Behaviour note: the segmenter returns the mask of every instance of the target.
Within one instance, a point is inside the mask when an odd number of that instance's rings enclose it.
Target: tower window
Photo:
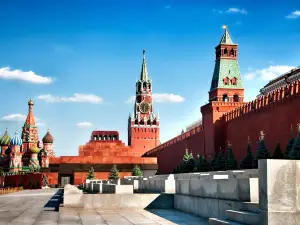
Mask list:
[[[228,51],[226,47],[224,50],[224,55],[227,56],[228,55]]]
[[[228,85],[229,83],[229,78],[227,77],[223,79],[224,85]]]
[[[228,100],[228,95],[227,94],[223,94],[223,99],[222,97],[223,101],[224,102],[228,102],[229,98]]]
[[[231,79],[231,83],[232,85],[236,85],[237,81],[237,79],[235,77]]]
[[[230,54],[232,56],[234,56],[234,49],[231,49]]]
[[[235,102],[239,102],[239,97],[236,93],[233,97],[233,101]]]

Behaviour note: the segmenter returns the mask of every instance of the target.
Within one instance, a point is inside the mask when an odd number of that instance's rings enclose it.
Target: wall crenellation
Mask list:
[[[154,153],[158,151],[176,143],[185,139],[186,139],[191,136],[203,131],[203,127],[202,124],[198,126],[179,135],[164,143],[160,145],[155,148],[152,149],[145,154],[145,156],[149,156]]]
[[[223,115],[223,119],[227,122],[229,122],[234,119],[237,119],[244,115],[251,113],[256,113],[260,111],[261,109],[278,104],[282,103],[283,100],[287,100],[291,98],[296,98],[300,95],[299,90],[299,81],[295,81],[295,82],[289,84],[284,87],[277,89],[265,96],[262,96],[250,102],[248,102],[241,106],[233,110],[228,112]]]

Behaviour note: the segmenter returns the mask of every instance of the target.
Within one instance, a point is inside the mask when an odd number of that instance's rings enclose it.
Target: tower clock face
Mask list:
[[[148,103],[145,102],[141,103],[139,107],[140,111],[140,112],[144,113],[148,113],[150,109],[151,105]]]

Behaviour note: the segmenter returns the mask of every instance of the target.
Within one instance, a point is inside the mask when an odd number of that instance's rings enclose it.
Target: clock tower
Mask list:
[[[146,66],[145,51],[143,49],[143,59],[141,73],[139,78],[136,83],[136,93],[133,113],[129,116],[128,123],[128,145],[134,147],[134,149],[142,154],[149,150],[154,148],[160,144],[160,121],[159,114],[155,114],[153,109],[152,90],[152,82],[149,78]]]

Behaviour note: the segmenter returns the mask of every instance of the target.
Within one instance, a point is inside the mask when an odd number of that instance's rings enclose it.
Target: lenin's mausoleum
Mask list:
[[[96,178],[101,179],[107,179],[113,165],[117,165],[121,177],[130,176],[134,166],[138,165],[146,176],[157,174],[170,173],[181,161],[186,149],[193,153],[212,157],[214,153],[226,148],[227,142],[231,143],[235,157],[239,163],[245,156],[248,139],[250,139],[254,155],[260,131],[263,130],[266,135],[265,142],[271,152],[275,150],[277,142],[282,146],[286,146],[291,134],[291,125],[295,126],[300,121],[300,117],[297,113],[300,109],[299,86],[300,68],[295,69],[271,81],[262,88],[256,99],[250,102],[244,102],[244,91],[238,61],[238,45],[233,42],[226,28],[215,50],[215,66],[210,87],[207,98],[209,103],[201,107],[198,112],[202,114],[202,120],[189,127],[178,136],[162,144],[160,142],[160,117],[154,110],[152,98],[152,82],[148,76],[144,51],[140,77],[136,84],[136,97],[134,105],[134,110],[128,119],[128,147],[119,138],[119,133],[115,131],[93,131],[90,140],[84,145],[80,146],[78,156],[66,156],[56,157],[52,148],[54,140],[49,131],[40,142],[38,136],[38,130],[35,124],[33,113],[33,100],[28,101],[29,112],[23,128],[21,138],[17,134],[11,139],[6,131],[1,140],[1,151],[2,157],[0,163],[5,170],[10,172],[26,170],[31,166],[39,164],[43,173],[47,175],[50,185],[60,185],[62,181],[67,179],[71,184],[81,184],[86,178],[90,167],[94,167]]]

